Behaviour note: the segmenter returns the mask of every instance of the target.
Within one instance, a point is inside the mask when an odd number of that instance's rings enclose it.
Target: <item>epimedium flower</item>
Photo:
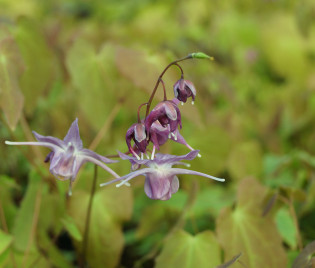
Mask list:
[[[151,128],[154,122],[158,121],[163,127],[169,126],[169,134],[172,135],[178,129],[178,125],[181,129],[182,127],[181,118],[181,114],[176,102],[175,102],[171,100],[167,100],[159,103],[158,103],[146,118],[145,121],[145,129],[147,134],[149,134],[149,139],[151,138],[150,135],[152,133]],[[151,158],[154,158],[155,151],[156,147],[156,143],[154,144]]]
[[[196,90],[192,82],[188,80],[181,78],[181,79],[177,81],[174,85],[174,92],[175,98],[176,98],[183,103],[186,103],[187,99],[187,98],[192,97],[192,104],[194,104],[194,102],[196,94]]]
[[[43,136],[33,131],[35,137],[38,142],[17,142],[5,141],[5,144],[10,145],[30,145],[47,147],[52,150],[46,157],[45,162],[50,162],[50,171],[58,180],[66,180],[70,179],[70,183],[69,194],[71,194],[71,183],[74,181],[79,170],[82,165],[87,162],[91,162],[101,167],[117,178],[120,176],[113,171],[113,170],[106,166],[107,163],[113,163],[118,161],[111,160],[88,149],[83,148],[83,144],[79,134],[78,119],[76,119],[72,124],[67,134],[63,140],[50,136]]]
[[[157,119],[151,126],[150,131],[149,140],[145,139],[147,138],[144,123],[137,123],[132,125],[128,130],[126,134],[126,142],[128,147],[128,151],[139,160],[143,158],[144,153],[149,159],[149,156],[146,149],[150,141],[153,143],[155,149],[158,150],[160,149],[160,146],[167,142],[168,138],[174,141],[184,145],[191,150],[195,150],[188,144],[184,138],[180,133],[178,129],[173,132],[170,131],[169,125],[163,127]],[[131,140],[135,141],[134,142],[134,146],[131,145]],[[154,158],[154,154],[152,154],[151,157]]]
[[[172,195],[178,191],[179,187],[179,181],[177,175],[182,174],[189,174],[194,175],[201,176],[222,182],[226,181],[225,179],[213,177],[213,176],[203,173],[186,169],[178,168],[173,168],[173,165],[177,165],[180,164],[190,166],[185,163],[179,161],[186,160],[193,160],[198,154],[199,150],[194,150],[185,155],[178,156],[174,155],[164,154],[157,153],[154,159],[148,159],[140,160],[135,157],[129,156],[120,152],[119,154],[122,160],[129,160],[133,164],[144,165],[148,168],[141,169],[130,173],[126,175],[108,182],[100,185],[100,186],[104,186],[108,185],[112,183],[121,182],[115,186],[118,187],[126,183],[130,180],[136,177],[141,175],[145,176],[145,181],[144,190],[147,196],[152,199],[166,200],[170,199]]]
[[[178,127],[178,126],[182,127],[181,122],[181,116],[179,108],[178,108],[176,103],[171,100],[168,100],[158,103],[146,118],[145,121],[145,128],[148,134],[152,125],[157,119],[163,127],[169,125],[171,133],[172,132],[174,132]]]
[[[141,159],[140,158],[137,153],[138,152],[140,152],[143,156],[143,153],[146,153],[146,148],[148,144],[146,132],[144,123],[135,123],[127,130],[126,137],[126,141],[128,148],[129,152],[139,159]],[[136,150],[136,151],[133,148],[131,144],[131,140],[133,140],[135,144]]]

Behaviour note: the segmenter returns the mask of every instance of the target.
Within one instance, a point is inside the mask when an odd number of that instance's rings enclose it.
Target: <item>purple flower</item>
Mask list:
[[[181,116],[180,111],[175,102],[174,102],[170,100],[166,100],[168,101],[163,101],[157,104],[153,110],[150,113],[145,120],[145,128],[148,134],[150,131],[151,126],[157,119],[161,125],[165,127],[165,126],[169,125],[171,133],[172,132],[173,132],[178,128],[178,124],[179,125],[181,129]]]
[[[139,160],[135,157],[132,157],[125,154],[119,153],[120,157],[125,160],[127,159],[133,164],[146,165],[147,168],[142,169],[129,173],[129,174],[106,183],[100,184],[103,186],[120,181],[122,181],[116,185],[118,187],[124,184],[133,178],[141,175],[145,175],[145,183],[144,190],[146,194],[149,198],[154,199],[167,200],[171,198],[171,195],[177,192],[179,187],[179,181],[176,175],[181,174],[188,174],[207,177],[222,182],[226,180],[224,179],[218,178],[202,173],[196,171],[192,171],[187,169],[177,168],[173,168],[172,166],[177,164],[188,165],[179,161],[184,160],[193,160],[198,154],[199,150],[194,150],[185,155],[180,156],[164,154],[157,154],[153,160]]]
[[[131,140],[133,140],[138,151],[142,153],[146,153],[146,148],[148,144],[147,138],[145,130],[145,126],[144,123],[135,123],[137,124],[133,124],[127,131],[126,136],[126,142],[130,153],[132,153],[135,157],[139,158],[139,157],[131,145]]]
[[[187,100],[187,98],[192,97],[192,104],[194,104],[194,102],[196,94],[196,90],[192,82],[188,80],[184,80],[182,77],[181,79],[177,81],[174,85],[174,90],[175,98],[176,98],[183,103],[184,101],[184,104]]]
[[[43,136],[33,131],[33,133],[37,141],[38,142],[16,142],[4,141],[8,145],[29,145],[42,146],[47,147],[53,151],[46,156],[45,162],[50,162],[50,172],[58,179],[62,180],[66,180],[70,179],[70,188],[72,183],[75,179],[77,174],[81,166],[86,162],[91,162],[103,168],[117,178],[120,176],[103,163],[113,163],[118,161],[111,160],[92,151],[88,149],[83,148],[82,140],[80,138],[78,124],[78,118],[72,124],[67,134],[63,140],[50,136]]]

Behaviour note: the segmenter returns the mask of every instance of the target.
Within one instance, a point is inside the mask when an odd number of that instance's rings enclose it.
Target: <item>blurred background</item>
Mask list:
[[[214,57],[214,61],[194,59],[180,63],[186,78],[194,83],[197,93],[194,107],[189,100],[184,106],[180,106],[183,122],[181,133],[192,147],[201,150],[202,157],[191,161],[191,169],[227,179],[225,183],[214,182],[201,177],[179,175],[180,189],[169,201],[150,200],[143,191],[144,177],[131,180],[132,187],[98,187],[94,198],[86,259],[89,267],[216,267],[230,261],[225,267],[311,267],[315,235],[315,156],[315,2],[310,0],[296,1],[270,0],[248,1],[207,0],[165,1],[136,0],[132,1],[96,0],[92,1],[30,0],[0,0],[0,259],[0,267],[82,267],[81,257],[86,215],[93,173],[93,164],[86,164],[77,177],[72,197],[67,197],[68,183],[56,180],[49,172],[49,165],[43,162],[49,150],[44,148],[6,146],[3,141],[34,141],[31,130],[62,139],[77,116],[84,146],[104,156],[126,151],[125,132],[137,119],[137,106],[147,101],[159,75],[169,62],[200,50]],[[180,72],[174,66],[164,76],[169,100],[173,98],[173,85],[180,77]],[[189,149],[170,140],[161,149],[164,153],[187,154]],[[120,176],[130,172],[130,162],[122,161],[111,166]],[[112,179],[109,174],[99,169],[98,183]],[[159,87],[154,104],[161,100],[163,95]]]

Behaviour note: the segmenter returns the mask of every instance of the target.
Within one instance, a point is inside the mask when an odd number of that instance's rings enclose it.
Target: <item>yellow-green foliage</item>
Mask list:
[[[214,57],[214,61],[194,59],[180,63],[186,78],[193,82],[197,90],[195,106],[188,101],[181,109],[183,125],[181,133],[192,147],[200,150],[201,157],[191,162],[191,169],[225,178],[226,183],[215,183],[204,178],[180,175],[180,189],[169,201],[149,200],[143,192],[143,176],[131,181],[132,188],[109,186],[103,189],[97,186],[92,208],[88,246],[85,258],[91,267],[206,267],[234,267],[263,268],[308,267],[314,249],[315,231],[315,20],[315,1],[268,1],[188,0],[184,1],[44,0],[0,0],[0,256],[0,267],[75,267],[82,264],[82,244],[85,227],[85,220],[93,178],[92,165],[87,163],[78,175],[71,198],[66,195],[68,183],[54,180],[43,161],[49,150],[36,147],[7,147],[4,140],[33,141],[30,129],[47,136],[64,137],[71,122],[78,116],[81,136],[86,149],[91,145],[98,154],[109,155],[127,151],[125,140],[126,131],[137,119],[137,107],[147,101],[160,73],[169,62],[195,52],[201,51]],[[168,98],[173,98],[173,86],[181,74],[176,67],[169,70],[164,77]],[[186,154],[189,149],[170,140],[161,150],[173,154]],[[110,166],[121,176],[131,171],[128,160]],[[98,184],[111,179],[110,174],[99,170]],[[162,99],[163,95],[160,87],[153,104]]]

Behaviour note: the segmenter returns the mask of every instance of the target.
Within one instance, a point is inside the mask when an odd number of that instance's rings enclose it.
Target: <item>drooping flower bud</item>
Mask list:
[[[196,94],[196,90],[192,82],[188,80],[184,80],[182,77],[181,79],[177,81],[174,85],[174,92],[175,98],[176,98],[180,101],[185,103],[187,100],[187,98],[192,97],[192,103],[194,102]]]
[[[135,123],[127,130],[126,137],[126,141],[129,151],[135,156],[137,156],[137,154],[133,148],[132,149],[131,141],[132,139],[135,143],[135,145],[137,148],[141,153],[145,153],[146,152],[146,148],[148,144],[147,137],[145,130],[145,125],[142,123]]]

